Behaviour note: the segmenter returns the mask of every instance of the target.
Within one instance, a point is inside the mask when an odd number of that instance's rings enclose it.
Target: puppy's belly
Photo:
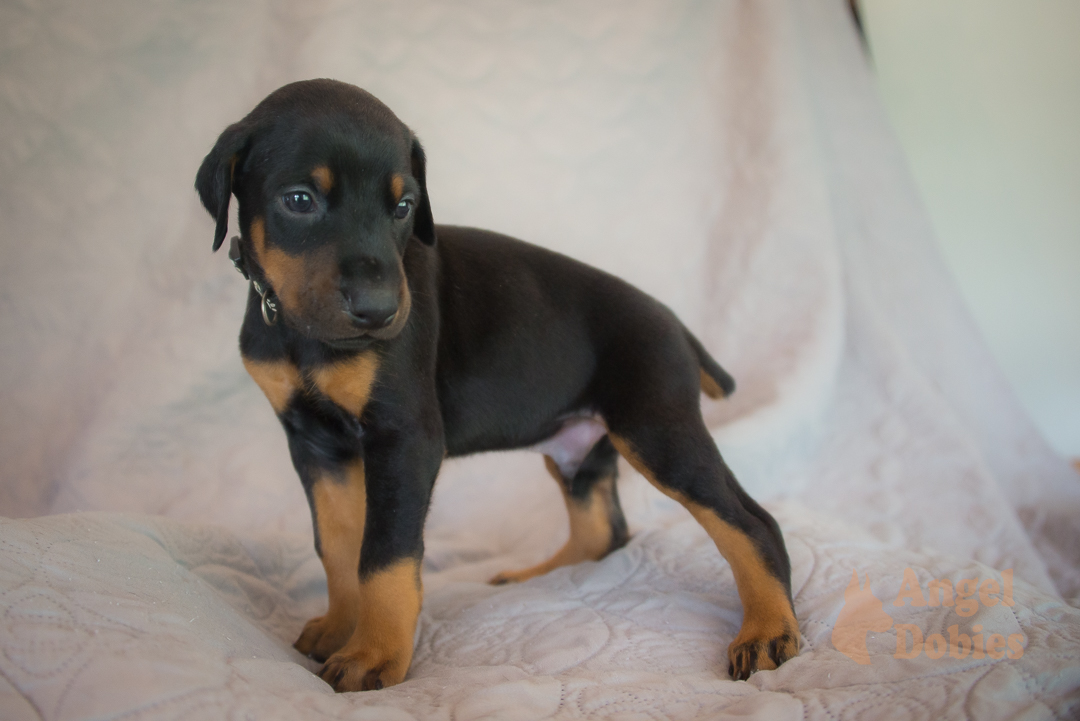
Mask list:
[[[604,422],[598,416],[572,416],[564,420],[559,430],[551,437],[527,449],[550,457],[558,467],[564,478],[571,479],[575,476],[583,461],[593,447],[608,431]]]

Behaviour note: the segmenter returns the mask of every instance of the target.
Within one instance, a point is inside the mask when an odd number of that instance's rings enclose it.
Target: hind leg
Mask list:
[[[693,415],[660,412],[646,418],[609,420],[612,442],[622,455],[659,490],[683,504],[707,532],[732,569],[744,611],[742,628],[728,649],[729,672],[733,678],[745,680],[755,671],[773,669],[799,652],[799,633],[790,595],[790,564],[779,528],[771,516],[744,492],[724,463],[695,408]]]
[[[572,477],[568,479],[551,456],[545,455],[545,465],[562,490],[570,521],[570,537],[566,544],[551,558],[535,566],[523,570],[502,572],[489,581],[495,585],[524,581],[563,566],[590,560],[599,560],[612,551],[622,547],[628,540],[627,526],[619,502],[616,483],[618,453],[605,435],[592,448]]]

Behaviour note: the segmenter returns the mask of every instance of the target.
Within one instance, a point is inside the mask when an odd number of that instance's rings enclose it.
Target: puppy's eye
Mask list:
[[[412,200],[404,199],[398,203],[394,210],[394,217],[399,220],[406,218],[410,211],[413,204]]]
[[[282,201],[287,209],[295,213],[309,213],[314,211],[315,205],[313,198],[309,193],[302,191],[291,191],[282,196]]]

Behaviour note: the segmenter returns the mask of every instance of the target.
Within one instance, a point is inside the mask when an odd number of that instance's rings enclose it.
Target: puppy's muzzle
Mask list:
[[[365,291],[343,291],[345,303],[345,312],[352,325],[361,331],[373,331],[382,329],[392,324],[397,315],[399,309],[398,296],[398,290],[396,286],[392,291],[387,292],[381,289],[377,292]]]
[[[367,256],[351,257],[342,262],[339,288],[343,301],[343,310],[352,326],[363,332],[371,332],[386,328],[393,323],[399,312],[399,306],[402,300],[402,282],[404,274],[398,259],[383,259]]]

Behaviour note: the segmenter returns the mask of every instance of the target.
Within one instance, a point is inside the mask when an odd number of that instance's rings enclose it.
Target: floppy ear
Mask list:
[[[415,216],[413,228],[413,234],[426,244],[434,246],[436,239],[433,218],[426,183],[426,160],[424,152],[418,140],[414,136],[412,140],[411,153],[411,171],[413,176],[419,183],[421,194]]]
[[[195,185],[202,203],[212,217],[216,219],[216,228],[212,250],[217,251],[221,245],[228,229],[229,204],[235,167],[246,150],[251,134],[249,125],[241,122],[229,126],[219,137],[214,147],[205,158],[197,174]]]

